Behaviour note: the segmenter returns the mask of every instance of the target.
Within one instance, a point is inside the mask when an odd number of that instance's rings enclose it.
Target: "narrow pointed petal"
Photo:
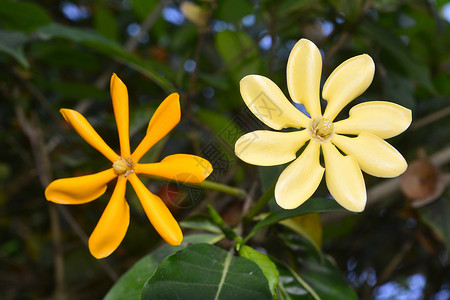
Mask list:
[[[375,68],[374,62],[370,56],[366,54],[356,56],[345,61],[334,70],[325,83],[322,96],[327,102],[327,106],[323,117],[333,120],[344,107],[353,100],[364,92],[370,85],[373,79]]]
[[[159,106],[150,120],[146,135],[138,146],[133,153],[131,157],[134,162],[138,162],[142,157],[150,148],[164,137],[180,122],[181,116],[179,97],[178,93],[173,93],[166,98]]]
[[[356,135],[364,131],[367,131],[372,133],[383,139],[386,139],[397,135],[403,132],[410,126],[412,119],[412,115],[411,110],[390,102],[380,101],[363,102],[355,106],[350,109],[348,118],[334,123],[334,132],[341,134],[349,134]]]
[[[165,157],[160,163],[138,164],[134,168],[137,174],[144,174],[157,176],[181,182],[194,183],[200,183],[206,179],[211,174],[213,170],[212,166],[210,162],[198,156],[186,154],[176,154]]]
[[[151,223],[162,238],[169,244],[173,246],[178,245],[182,242],[183,236],[180,228],[177,222],[174,218],[169,210],[160,198],[150,192],[133,172],[128,178],[132,185]]]
[[[127,158],[130,157],[129,127],[129,112],[128,93],[126,85],[122,82],[120,78],[114,73],[111,78],[110,85],[110,89],[113,106],[114,113],[118,130],[119,140],[120,141],[121,157]]]
[[[291,132],[278,132],[263,130],[258,130],[245,134],[238,139],[235,145],[235,153],[240,159],[250,164],[262,166],[271,166],[283,164],[293,160],[296,158],[296,153],[310,137],[306,131],[306,130]]]
[[[357,161],[353,156],[344,156],[336,149],[334,145],[329,142],[322,145],[325,162],[325,174],[327,187],[331,194],[338,203],[346,209],[355,212],[360,212],[364,210],[367,198],[363,176]]]
[[[106,257],[116,250],[124,238],[128,228],[130,219],[129,207],[125,199],[126,185],[127,179],[124,177],[119,177],[115,188],[111,198],[99,221],[89,239],[88,243],[91,254],[98,259]]]
[[[271,128],[278,130],[289,127],[298,128],[307,126],[309,119],[292,105],[277,85],[272,81],[264,76],[254,75],[247,75],[240,82],[240,89],[242,97],[247,106],[258,119]]]
[[[287,65],[287,82],[289,93],[293,101],[300,104],[304,104],[306,109],[310,115],[314,118],[322,115],[320,105],[320,97],[319,93],[320,89],[320,83],[322,68],[322,58],[319,50],[314,43],[306,39],[301,39],[296,44],[290,53]]]
[[[81,114],[76,111],[69,109],[61,109],[60,111],[64,118],[77,132],[85,141],[101,153],[108,159],[113,162],[121,158],[104,142],[104,141],[89,123]]]
[[[325,169],[320,164],[319,158],[320,152],[320,144],[312,140],[311,141],[301,155],[282,172],[276,184],[275,191],[275,199],[279,206],[285,209],[293,209],[298,207],[311,197],[316,190],[320,183]]]
[[[112,168],[101,172],[90,175],[68,178],[59,179],[54,181],[49,184],[45,191],[45,196],[48,201],[50,201],[61,204],[80,204],[92,201],[98,198],[106,191],[107,183],[117,176]]]
[[[379,177],[396,177],[403,173],[407,167],[407,162],[403,157],[396,149],[379,137],[369,132],[362,132],[355,138],[351,138],[336,134],[333,136],[332,141],[337,147],[347,154],[356,158],[361,169],[368,174]]]

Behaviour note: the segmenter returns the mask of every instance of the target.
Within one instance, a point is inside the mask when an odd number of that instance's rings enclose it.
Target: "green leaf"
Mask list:
[[[204,230],[213,233],[222,233],[222,231],[217,225],[213,223],[209,217],[201,215],[195,215],[191,217],[180,222],[180,226],[184,228],[191,229],[200,230]]]
[[[44,40],[55,38],[63,38],[80,44],[95,50],[116,60],[126,65],[152,80],[167,92],[174,92],[175,88],[170,81],[160,75],[151,67],[149,62],[144,61],[137,56],[126,51],[117,43],[105,37],[98,33],[86,31],[76,28],[65,26],[55,23],[50,24],[40,28],[36,32],[37,36]]]
[[[214,243],[221,239],[222,235],[202,234],[195,235],[185,236],[181,245],[179,246],[172,246],[165,244],[141,259],[120,278],[105,296],[104,300],[119,300],[123,299],[132,300],[137,300],[141,299],[141,290],[143,287],[145,282],[154,272],[164,258],[177,252],[192,243]]]
[[[358,27],[362,35],[370,37],[382,47],[389,52],[401,68],[403,68],[404,72],[423,86],[431,93],[436,93],[436,92],[431,80],[431,76],[428,68],[418,62],[411,54],[409,50],[399,38],[388,29],[366,18]]]
[[[150,13],[151,13],[158,3],[158,1],[156,0],[132,0],[131,2],[133,11],[138,17],[142,22]]]
[[[450,224],[449,220],[450,212],[450,200],[444,197],[442,197],[436,201],[419,209],[418,208],[419,213],[423,220],[428,226],[432,228],[435,233],[439,236],[446,246],[449,254],[450,252]]]
[[[4,0],[0,2],[0,16],[1,24],[3,28],[23,30],[24,31],[29,32],[52,21],[50,17],[42,7],[37,4],[25,2],[13,1],[8,1]]]
[[[272,299],[267,280],[258,265],[246,258],[233,256],[232,252],[227,252],[220,248],[206,244],[195,244],[165,259],[153,275],[146,283],[142,291],[142,299],[232,299],[236,300],[243,299]]]
[[[11,56],[15,59],[25,68],[29,68],[29,65],[24,54],[24,44],[27,42],[28,38],[23,32],[18,31],[0,30],[0,52],[3,52]]]
[[[291,218],[280,221],[280,225],[281,224],[291,229],[295,232],[302,236],[309,241],[319,254],[321,254],[322,242],[322,224],[321,219],[319,213],[313,213]]]
[[[303,215],[316,212],[334,211],[339,210],[343,210],[343,208],[334,200],[326,198],[313,198],[308,200],[303,204],[297,208],[292,210],[285,210],[269,214],[266,218],[255,225],[248,235],[243,241],[248,241],[255,233],[261,229],[286,219]]]
[[[253,5],[247,0],[221,0],[220,4],[215,12],[215,17],[218,19],[233,23],[238,23],[245,16],[253,13]]]
[[[107,91],[97,88],[91,84],[78,83],[74,82],[49,82],[49,86],[50,90],[54,91],[60,94],[62,98],[77,99],[91,98],[100,99],[106,99],[109,94]]]
[[[280,299],[294,299],[298,300],[307,299],[346,300],[354,300],[358,299],[355,292],[344,278],[339,269],[334,266],[327,258],[323,263],[316,261],[302,261],[298,272],[294,270],[280,261],[277,261],[277,266],[280,273],[280,278],[279,289]]]
[[[95,12],[94,17],[94,24],[97,31],[103,35],[113,40],[118,40],[119,34],[118,26],[113,14],[107,9],[103,7],[98,6]]]
[[[244,244],[239,250],[240,256],[247,258],[255,262],[262,271],[268,282],[270,290],[272,294],[275,299],[277,298],[276,290],[279,280],[279,273],[274,262],[266,255],[263,254]]]
[[[256,48],[254,42],[245,32],[224,31],[216,34],[215,37],[215,43],[217,50],[225,63],[229,66],[234,84],[238,84],[243,77],[250,74],[258,74],[261,63],[260,60],[257,47]]]

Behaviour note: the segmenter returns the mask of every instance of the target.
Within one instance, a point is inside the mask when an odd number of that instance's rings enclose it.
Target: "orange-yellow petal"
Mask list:
[[[300,104],[304,104],[305,108],[311,116],[313,118],[321,116],[320,99],[319,91],[322,68],[322,58],[319,50],[314,43],[306,39],[301,39],[296,44],[290,53],[287,65],[287,82],[289,93],[293,101]]]
[[[136,175],[134,172],[128,178],[132,185],[151,223],[162,238],[170,245],[178,245],[182,242],[183,236],[180,228],[177,222],[174,218],[169,210],[160,198],[149,191]]]
[[[371,101],[359,104],[351,108],[349,112],[349,118],[339,121],[334,123],[334,132],[342,134],[349,134],[356,135],[364,131],[370,132],[384,139],[398,135],[407,129],[411,123],[412,119],[412,115],[411,110],[390,102],[382,101]]]
[[[107,183],[117,176],[112,168],[95,174],[83,176],[68,178],[58,179],[49,184],[45,191],[45,196],[48,201],[50,201],[61,204],[80,204],[92,201],[98,198],[106,191]]]
[[[120,158],[104,141],[89,123],[81,114],[76,111],[69,109],[61,109],[60,111],[65,119],[77,132],[84,140],[101,153],[108,159],[112,162],[116,161]]]
[[[181,182],[194,183],[200,183],[210,175],[213,169],[210,162],[198,156],[186,154],[176,154],[165,157],[160,163],[137,164],[134,169],[138,174],[142,173],[143,174],[158,176]]]
[[[347,210],[355,212],[360,212],[364,210],[366,203],[366,192],[364,180],[361,170],[358,163],[354,157],[350,155],[346,156],[342,155],[330,141],[322,144],[325,163],[325,174],[327,187],[334,199]]]
[[[332,141],[338,148],[347,154],[355,157],[362,170],[367,173],[374,176],[392,178],[400,175],[407,169],[407,162],[397,150],[388,143],[379,137],[369,132],[362,132],[355,138],[346,137],[338,134],[333,135]]]
[[[130,157],[129,127],[129,115],[128,94],[127,87],[115,73],[111,77],[110,85],[110,89],[113,106],[114,113],[118,130],[119,139],[121,152],[121,157],[127,158]]]
[[[181,112],[180,107],[179,96],[177,93],[173,93],[166,98],[160,105],[155,112],[150,121],[148,126],[146,135],[133,153],[131,157],[134,162],[138,162],[147,151],[155,144],[170,132],[179,122],[181,118]]]
[[[293,106],[285,96],[279,87],[270,79],[259,75],[247,75],[240,82],[240,89],[241,95],[248,108],[250,109],[255,116],[268,126],[276,130],[278,130],[289,127],[298,128],[302,127],[305,128],[309,122],[309,118],[307,117]]]
[[[296,208],[309,199],[316,190],[320,183],[325,169],[320,164],[319,158],[320,152],[320,144],[312,140],[311,141],[299,157],[282,172],[276,184],[275,191],[275,199],[279,206],[285,209],[292,209]]]
[[[99,221],[89,239],[89,248],[92,255],[98,259],[109,256],[114,251],[115,251],[122,241],[128,229],[130,219],[129,208],[125,198],[126,186],[127,179],[124,177],[119,177],[115,188],[111,198]]]
[[[335,69],[324,84],[322,96],[328,102],[324,113],[324,117],[332,121],[346,105],[364,92],[370,85],[373,79],[375,68],[374,62],[370,56],[366,54],[363,54],[346,60]]]

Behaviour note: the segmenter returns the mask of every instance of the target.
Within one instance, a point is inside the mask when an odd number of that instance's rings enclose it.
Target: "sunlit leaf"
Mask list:
[[[247,258],[255,262],[262,271],[268,282],[272,294],[276,299],[276,288],[278,284],[279,280],[279,273],[274,262],[266,255],[255,250],[249,246],[243,245],[239,250],[239,254],[243,257]]]
[[[122,276],[114,285],[105,296],[104,300],[120,300],[124,299],[131,300],[137,300],[141,299],[140,294],[145,282],[154,272],[163,259],[170,255],[171,255],[193,243],[213,243],[220,239],[222,235],[202,234],[197,234],[195,235],[185,236],[181,246],[172,246],[165,244],[141,259]]]
[[[233,299],[237,300],[242,299],[272,299],[267,280],[263,273],[256,263],[248,259],[241,257],[235,257],[232,253],[211,245],[205,244],[195,244],[165,259],[153,275],[146,283],[142,291],[142,299]]]
[[[303,204],[296,209],[279,211],[270,214],[264,219],[255,225],[245,239],[246,240],[250,239],[255,233],[261,229],[286,219],[303,215],[318,212],[333,211],[344,210],[335,200],[324,198],[311,198]]]

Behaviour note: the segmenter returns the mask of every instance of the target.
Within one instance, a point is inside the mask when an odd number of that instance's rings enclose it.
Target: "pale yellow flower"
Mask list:
[[[293,161],[279,176],[275,189],[275,199],[282,208],[289,209],[296,208],[312,196],[321,182],[324,172],[328,190],[336,201],[347,210],[358,212],[364,210],[366,203],[366,188],[361,170],[371,175],[379,177],[394,177],[403,173],[407,167],[406,161],[398,151],[383,140],[398,135],[407,129],[411,122],[411,111],[399,105],[383,101],[374,101],[361,103],[352,108],[347,119],[333,122],[337,115],[346,105],[365,91],[372,82],[375,68],[373,60],[366,54],[356,56],[345,61],[334,70],[323,86],[322,97],[328,102],[323,114],[320,105],[320,86],[322,59],[318,48],[309,40],[301,39],[294,47],[289,56],[287,67],[287,82],[289,94],[295,103],[303,104],[312,118],[309,118],[294,107],[276,84],[264,76],[250,75],[243,78],[240,83],[241,94],[247,106],[266,125],[276,130],[287,128],[305,129],[296,131],[286,132],[259,130],[244,135],[236,142],[235,149],[236,155],[247,163],[263,166],[278,165]],[[300,156],[296,159],[296,152],[305,146]],[[323,155],[323,167],[320,161],[321,151]]]

